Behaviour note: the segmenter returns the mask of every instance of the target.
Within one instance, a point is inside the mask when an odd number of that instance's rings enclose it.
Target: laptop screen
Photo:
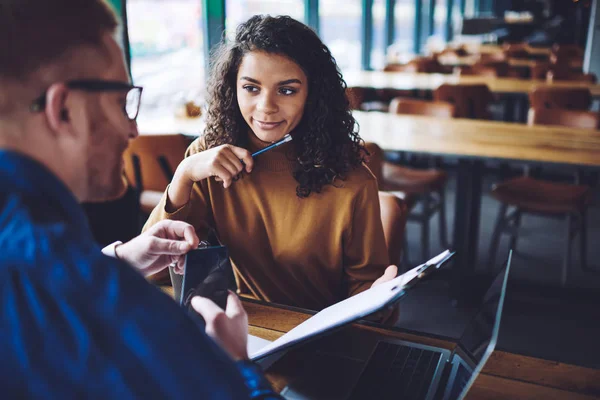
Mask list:
[[[465,395],[482,369],[495,347],[497,340],[511,261],[512,251],[505,266],[493,281],[484,297],[479,311],[466,327],[464,332],[458,343],[462,355],[466,356],[465,361],[459,357],[454,357],[454,364],[444,398],[449,400],[462,399]]]

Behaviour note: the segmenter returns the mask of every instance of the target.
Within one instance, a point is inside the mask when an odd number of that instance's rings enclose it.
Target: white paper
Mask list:
[[[271,343],[255,351],[249,353],[251,359],[255,359],[274,352],[283,347],[309,338],[331,329],[354,321],[377,311],[393,299],[400,295],[406,284],[420,273],[421,265],[410,270],[392,280],[376,286],[324,309]],[[446,251],[427,262],[433,265],[448,255],[450,251]]]
[[[255,336],[249,334],[248,337],[248,341],[247,346],[248,354],[252,354],[259,351],[260,350],[268,345],[272,343],[271,341]]]

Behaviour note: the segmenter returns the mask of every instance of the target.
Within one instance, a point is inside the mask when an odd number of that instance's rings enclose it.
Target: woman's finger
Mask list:
[[[230,172],[224,167],[219,163],[218,163],[213,166],[213,167],[211,172],[213,176],[220,178],[223,183],[224,187],[228,187],[232,176]]]
[[[246,172],[249,173],[251,172],[254,166],[254,161],[249,151],[245,149],[233,146],[231,146],[231,150],[235,155],[238,159],[240,159],[245,165]]]

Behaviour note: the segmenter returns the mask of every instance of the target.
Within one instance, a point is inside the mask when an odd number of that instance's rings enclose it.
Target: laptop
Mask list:
[[[344,360],[336,364],[326,357],[316,363],[327,366],[320,371],[319,365],[311,364],[309,373],[302,379],[287,386],[280,394],[287,399],[376,399],[429,400],[433,399],[452,400],[462,400],[465,396],[494,350],[497,341],[512,255],[511,251],[505,266],[492,282],[483,299],[480,309],[466,327],[459,341],[453,350],[424,345],[403,340],[377,337],[365,362],[360,360],[359,347],[365,347],[366,340],[349,351],[346,343]],[[332,342],[324,346],[328,348],[335,347],[335,341],[339,342],[344,340],[334,338]]]

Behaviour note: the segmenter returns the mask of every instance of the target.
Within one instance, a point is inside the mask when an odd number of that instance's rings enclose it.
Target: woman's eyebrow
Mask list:
[[[297,79],[293,78],[295,79],[290,79],[279,82],[278,85],[285,85],[293,83],[301,84],[302,82],[298,79]]]
[[[290,79],[278,82],[278,86],[280,86],[294,83],[298,84],[302,84],[302,83],[299,79],[293,78],[294,79]],[[248,77],[246,76],[242,76],[239,81],[244,80],[257,84],[261,85],[261,82],[253,78]]]
[[[240,78],[240,82],[242,80],[246,80],[256,84],[260,84],[260,81],[257,80],[249,77],[243,76]]]

